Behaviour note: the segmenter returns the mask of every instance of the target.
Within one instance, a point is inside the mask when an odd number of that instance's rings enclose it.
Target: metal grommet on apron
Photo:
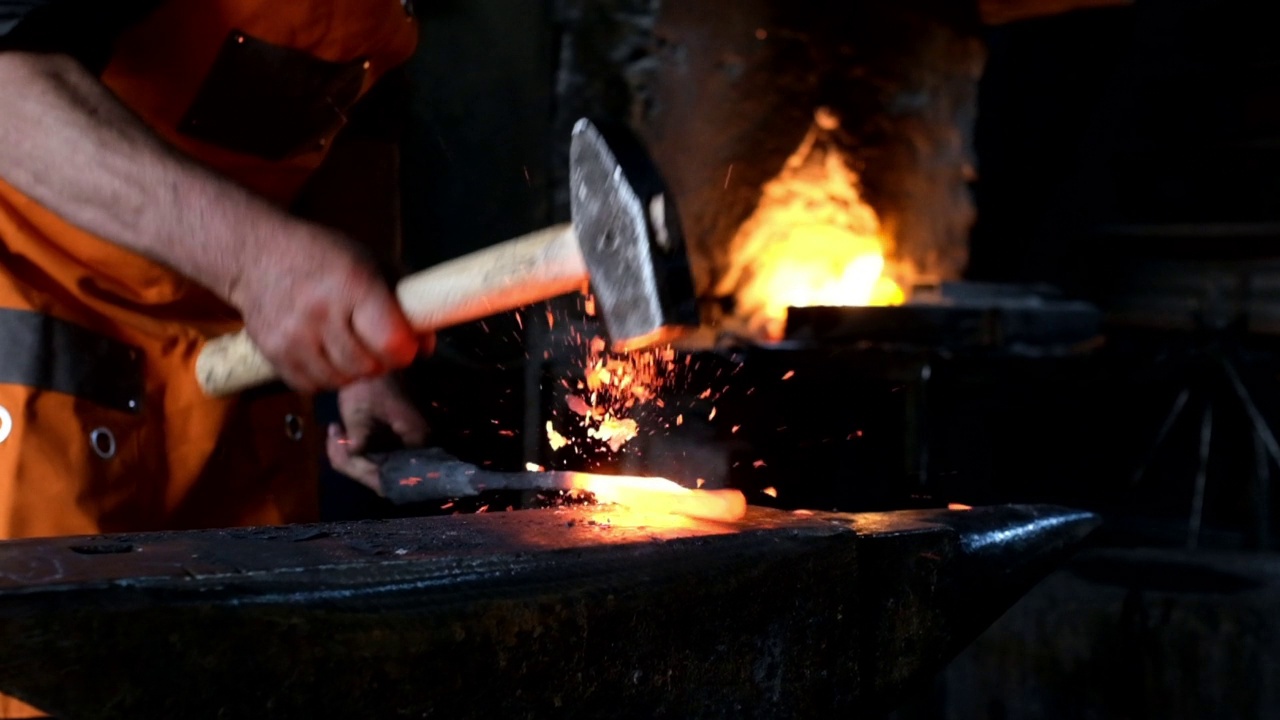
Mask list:
[[[285,432],[287,437],[292,440],[297,441],[302,439],[304,432],[303,422],[297,415],[291,414],[285,415]]]
[[[4,443],[8,439],[12,432],[13,428],[13,422],[11,414],[4,406],[0,406],[0,443]]]
[[[108,460],[115,457],[117,450],[117,444],[113,433],[108,429],[104,427],[100,427],[91,431],[89,438],[91,447],[100,458]]]

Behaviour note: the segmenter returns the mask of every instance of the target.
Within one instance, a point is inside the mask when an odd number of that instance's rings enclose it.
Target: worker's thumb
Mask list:
[[[390,291],[385,288],[380,288],[355,307],[352,316],[352,326],[363,345],[388,369],[392,370],[404,368],[413,362],[419,350],[419,341]]]

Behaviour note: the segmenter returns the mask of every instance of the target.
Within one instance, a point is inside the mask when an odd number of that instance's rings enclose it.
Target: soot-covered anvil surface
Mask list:
[[[62,718],[487,717],[780,717],[880,713],[972,639],[1089,533],[1097,519],[1087,513],[1042,506],[1004,506],[961,511],[912,511],[860,514],[791,513],[753,508],[743,521],[725,526],[667,516],[642,517],[614,507],[592,506],[479,515],[276,528],[17,541],[0,544],[0,687]]]

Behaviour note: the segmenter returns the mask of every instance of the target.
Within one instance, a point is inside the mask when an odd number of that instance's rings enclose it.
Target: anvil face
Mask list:
[[[295,527],[21,541],[0,544],[0,689],[63,717],[466,717],[572,715],[773,717],[889,708],[911,681],[940,667],[1095,527],[1093,515],[1048,507],[1005,506],[964,512],[922,511],[852,515],[787,513],[758,509],[734,524],[636,516],[616,508],[596,507]]]

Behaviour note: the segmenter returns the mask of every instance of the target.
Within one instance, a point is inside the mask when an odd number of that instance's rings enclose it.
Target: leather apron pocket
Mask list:
[[[363,58],[343,63],[325,61],[300,50],[274,45],[239,31],[232,31],[225,41],[214,64],[178,128],[185,135],[222,148],[276,161],[323,148],[345,124],[349,112],[363,90],[369,65]]]
[[[129,526],[158,509],[154,501],[159,497],[160,467],[144,449],[156,442],[156,428],[144,411],[142,350],[58,319],[30,311],[0,309],[0,336],[5,339],[4,352],[0,353],[0,538],[76,534]]]

